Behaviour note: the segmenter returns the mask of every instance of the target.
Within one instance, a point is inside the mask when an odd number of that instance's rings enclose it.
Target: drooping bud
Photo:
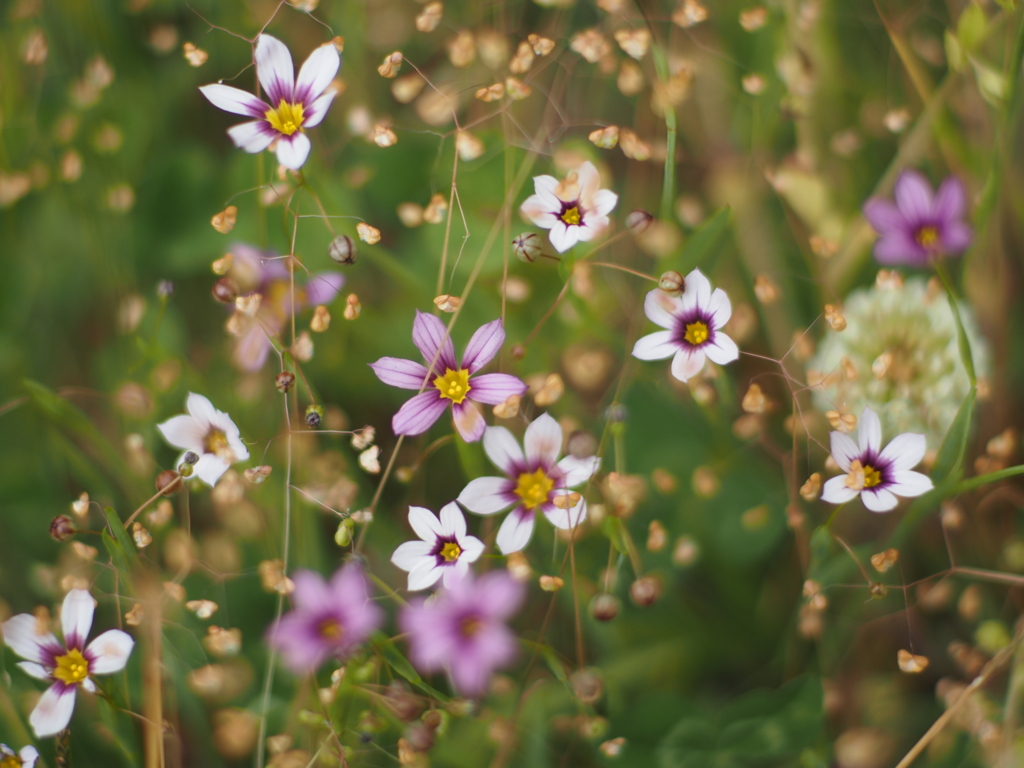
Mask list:
[[[685,289],[685,279],[679,272],[670,270],[665,272],[660,276],[658,284],[659,289],[670,294],[677,294],[681,292]]]
[[[198,463],[199,459],[199,455],[192,451],[187,451],[183,457],[183,462],[190,465],[194,465]]]
[[[647,607],[655,603],[660,596],[662,591],[662,587],[661,583],[657,578],[650,576],[645,576],[637,579],[633,582],[630,588],[630,596],[634,603],[641,607]]]
[[[334,536],[334,540],[339,547],[344,547],[349,545],[352,540],[352,532],[354,528],[354,522],[349,518],[342,520],[337,529]]]
[[[290,390],[294,383],[296,378],[293,372],[287,371],[282,371],[275,376],[275,386],[278,392],[285,395]]]
[[[66,515],[58,515],[51,523],[49,529],[50,536],[58,542],[65,542],[73,538],[77,534],[77,529],[72,519]]]
[[[181,490],[182,484],[179,478],[179,473],[173,470],[165,470],[158,475],[155,481],[155,485],[157,490],[163,493],[164,496],[171,496],[177,493]]]
[[[314,429],[319,427],[322,421],[323,413],[323,408],[317,404],[312,404],[307,407],[305,414],[305,422],[309,427]]]
[[[627,215],[625,222],[627,227],[634,236],[638,236],[647,230],[653,222],[654,218],[650,213],[642,209],[635,209]]]
[[[513,250],[516,257],[521,261],[525,263],[533,263],[542,254],[542,246],[540,238],[537,234],[530,232],[525,232],[515,237],[512,242]]]
[[[329,247],[329,255],[332,260],[340,264],[351,264],[355,263],[358,257],[358,250],[356,245],[352,238],[346,235],[341,235],[333,239]]]
[[[593,597],[588,607],[593,618],[599,621],[605,622],[610,621],[616,617],[619,611],[620,604],[618,599],[613,595],[609,593],[599,593]]]
[[[178,467],[177,472],[184,478],[188,478],[192,476],[194,469],[192,465],[183,461]]]
[[[599,671],[593,668],[584,668],[573,673],[570,678],[570,683],[575,694],[580,701],[588,706],[597,702],[603,694],[604,686],[602,678]]]
[[[238,295],[238,286],[231,278],[223,277],[218,280],[214,285],[211,292],[214,298],[219,302],[225,304],[233,304]]]

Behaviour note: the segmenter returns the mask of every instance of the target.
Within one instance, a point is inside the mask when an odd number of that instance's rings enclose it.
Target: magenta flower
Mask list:
[[[923,267],[934,256],[959,254],[969,246],[973,237],[971,227],[962,220],[966,209],[966,196],[963,184],[954,176],[947,177],[934,195],[928,180],[916,170],[904,170],[897,179],[894,189],[895,204],[879,198],[870,198],[863,207],[863,215],[880,236],[874,246],[874,257],[882,264],[904,264]]]
[[[504,571],[490,571],[476,581],[468,574],[428,600],[410,603],[399,616],[400,629],[409,635],[411,660],[423,672],[448,671],[458,692],[470,696],[478,696],[485,692],[490,676],[495,669],[509,663],[516,654],[517,648],[514,636],[505,623],[518,609],[524,597],[524,587]]]
[[[239,313],[238,338],[233,354],[233,361],[240,370],[254,372],[262,369],[272,347],[271,338],[278,336],[291,317],[291,278],[283,260],[274,251],[266,251],[244,244],[236,244],[231,247],[234,258],[230,275],[239,285],[244,295],[261,294],[261,304],[254,316],[248,317]],[[333,271],[317,273],[307,277],[297,270],[295,295],[296,313],[319,304],[328,304],[334,300],[344,284],[345,276]]]
[[[497,406],[513,395],[522,396],[528,387],[514,375],[497,373],[474,375],[493,359],[503,344],[506,335],[499,319],[479,327],[465,349],[461,365],[457,362],[453,344],[443,323],[436,317],[417,311],[413,329],[413,341],[431,369],[411,360],[385,357],[370,365],[380,380],[387,384],[404,389],[418,390],[426,384],[426,390],[407,401],[391,420],[396,435],[417,435],[427,431],[451,404],[456,429],[466,442],[479,441],[487,424],[479,409],[466,400]]]
[[[351,563],[340,568],[328,583],[317,573],[310,571],[299,571],[294,576],[295,589],[292,597],[294,608],[269,629],[266,636],[267,643],[281,652],[284,664],[297,673],[304,673],[314,670],[330,657],[343,658],[353,653],[383,621],[383,611],[369,598],[367,582],[359,565]]]

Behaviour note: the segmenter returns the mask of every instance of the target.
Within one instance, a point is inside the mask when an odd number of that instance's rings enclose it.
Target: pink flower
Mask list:
[[[505,623],[518,609],[524,597],[524,587],[504,571],[498,570],[486,573],[477,581],[468,574],[428,600],[410,603],[399,616],[400,629],[409,635],[411,660],[423,672],[448,671],[459,693],[477,697],[485,692],[490,676],[495,669],[507,664],[515,657],[517,648],[514,636]]]
[[[328,584],[318,572],[300,571],[294,575],[295,590],[292,596],[294,608],[267,631],[266,642],[281,652],[285,665],[297,673],[304,673],[315,669],[330,657],[344,658],[354,652],[383,621],[383,611],[369,599],[367,582],[358,564],[349,563],[340,568]]]
[[[609,223],[608,214],[616,207],[618,196],[609,190],[600,189],[600,179],[598,171],[592,163],[587,160],[560,182],[550,175],[534,176],[535,194],[525,200],[520,209],[535,225],[548,230],[551,243],[560,252],[565,252],[580,241],[590,241],[606,229]]]
[[[333,43],[325,43],[311,53],[295,79],[291,56],[286,46],[274,37],[263,33],[258,37],[255,53],[257,75],[270,103],[239,89],[219,83],[204,86],[199,89],[211,103],[223,110],[258,119],[234,126],[227,132],[237,146],[250,153],[260,153],[276,141],[276,156],[281,165],[294,170],[302,168],[312,147],[304,131],[322,122],[336,94],[328,88],[340,66],[340,56]]]
[[[465,349],[461,366],[456,360],[454,346],[443,323],[436,317],[417,311],[413,329],[413,341],[430,368],[410,360],[385,357],[370,365],[380,380],[389,385],[410,390],[418,390],[426,384],[426,390],[407,401],[391,420],[396,435],[417,435],[427,431],[451,404],[455,427],[466,442],[479,441],[487,425],[481,413],[470,401],[492,405],[504,403],[511,396],[524,394],[528,387],[515,376],[498,373],[474,375],[494,358],[504,342],[505,334],[499,319],[486,324],[476,331]]]

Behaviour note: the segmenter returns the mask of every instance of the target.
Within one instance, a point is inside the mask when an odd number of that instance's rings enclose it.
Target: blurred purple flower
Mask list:
[[[271,339],[281,332],[291,315],[291,290],[290,275],[283,259],[272,251],[266,251],[244,244],[235,244],[232,248],[233,260],[231,275],[245,293],[259,293],[262,298],[260,307],[252,318],[242,315],[243,321],[233,355],[236,366],[245,372],[255,372],[262,368],[272,347]],[[341,273],[330,271],[312,274],[308,278],[296,280],[295,311],[299,312],[308,307],[333,302],[346,281]]]
[[[517,651],[515,638],[505,623],[518,609],[524,597],[524,587],[504,571],[495,570],[487,573],[476,581],[468,574],[428,600],[411,603],[400,613],[399,624],[402,631],[409,634],[411,660],[423,672],[447,670],[460,694],[478,696],[485,692],[492,671],[512,661]]]
[[[367,582],[359,565],[350,563],[339,569],[328,584],[318,572],[300,571],[294,575],[295,590],[292,595],[294,608],[269,629],[266,636],[267,643],[281,652],[284,664],[297,673],[304,673],[315,669],[330,657],[344,658],[352,653],[383,621],[383,611],[369,599]]]
[[[863,207],[864,216],[880,236],[874,246],[874,255],[878,262],[889,265],[900,264],[923,266],[934,256],[959,254],[970,245],[973,235],[971,227],[962,220],[966,209],[966,195],[962,183],[954,176],[946,177],[935,195],[927,178],[915,170],[904,170],[897,179],[894,188],[895,203],[878,198],[870,198]]]
[[[426,383],[427,389],[405,403],[392,419],[393,432],[399,435],[418,435],[428,430],[451,404],[456,428],[465,441],[472,442],[482,438],[486,423],[479,409],[466,400],[492,405],[502,404],[513,395],[522,396],[528,387],[514,375],[497,373],[474,375],[495,357],[505,340],[505,333],[499,319],[485,324],[475,332],[465,349],[461,366],[457,363],[453,344],[443,323],[436,317],[417,311],[413,329],[413,341],[430,368],[410,360],[385,357],[370,365],[381,381],[392,386],[417,391]]]

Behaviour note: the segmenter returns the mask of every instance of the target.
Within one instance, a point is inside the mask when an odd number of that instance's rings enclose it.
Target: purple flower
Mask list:
[[[263,367],[272,347],[271,338],[278,336],[291,316],[291,277],[283,260],[274,251],[266,251],[244,244],[236,244],[232,246],[233,261],[230,274],[244,294],[260,294],[261,300],[259,308],[252,317],[240,313],[236,314],[237,327],[233,329],[238,336],[232,359],[238,368],[247,372],[255,372]],[[296,271],[295,310],[299,312],[308,307],[332,302],[340,291],[346,280],[342,274],[332,271],[313,274],[303,279]]]
[[[281,652],[285,665],[297,673],[304,673],[315,669],[330,657],[344,658],[352,653],[383,622],[383,611],[369,599],[367,582],[359,565],[350,563],[339,569],[328,584],[317,572],[299,571],[294,576],[295,589],[292,596],[294,608],[267,631],[266,642]]]
[[[874,512],[888,512],[898,505],[897,497],[917,497],[932,489],[934,484],[926,475],[910,470],[923,460],[926,449],[925,437],[921,434],[905,433],[897,436],[883,450],[881,446],[882,436],[880,420],[873,410],[866,407],[861,416],[859,428],[859,445],[848,436],[836,431],[831,432],[831,456],[846,475],[831,478],[825,483],[821,499],[829,503],[840,504],[853,500],[859,494],[865,507]]]
[[[385,357],[370,365],[380,380],[387,384],[404,389],[418,390],[426,384],[426,390],[407,401],[392,419],[393,432],[399,435],[417,435],[427,431],[451,404],[456,429],[466,442],[478,441],[483,434],[486,424],[481,412],[470,401],[492,405],[504,403],[511,396],[524,394],[528,387],[515,376],[498,373],[474,375],[493,359],[503,344],[506,335],[499,319],[480,327],[473,335],[465,349],[461,366],[456,359],[453,344],[443,323],[436,317],[417,311],[413,329],[413,341],[430,368],[409,360]]]
[[[934,256],[959,254],[971,244],[972,228],[962,220],[966,207],[966,197],[964,187],[956,177],[947,177],[934,195],[928,180],[916,170],[904,170],[897,179],[894,189],[895,204],[878,198],[870,198],[863,207],[864,216],[880,236],[874,246],[874,257],[882,264],[926,265],[929,259]]]
[[[478,696],[485,692],[490,676],[495,669],[509,663],[516,654],[517,648],[514,636],[505,623],[518,609],[524,597],[524,587],[504,571],[490,571],[476,581],[468,574],[429,599],[411,603],[399,615],[400,629],[409,635],[411,660],[423,672],[447,670],[460,694]]]
[[[486,428],[483,441],[485,451],[492,462],[505,473],[506,477],[483,477],[472,480],[464,489],[457,500],[472,512],[485,515],[494,514],[513,506],[498,532],[496,543],[505,555],[523,549],[531,538],[537,511],[542,512],[552,524],[561,529],[570,529],[580,524],[586,517],[586,502],[581,496],[570,506],[572,495],[569,489],[577,487],[590,480],[601,464],[597,456],[582,458],[567,456],[559,460],[562,446],[562,430],[557,421],[545,412],[527,427],[524,436],[525,454],[512,434],[502,426]]]

